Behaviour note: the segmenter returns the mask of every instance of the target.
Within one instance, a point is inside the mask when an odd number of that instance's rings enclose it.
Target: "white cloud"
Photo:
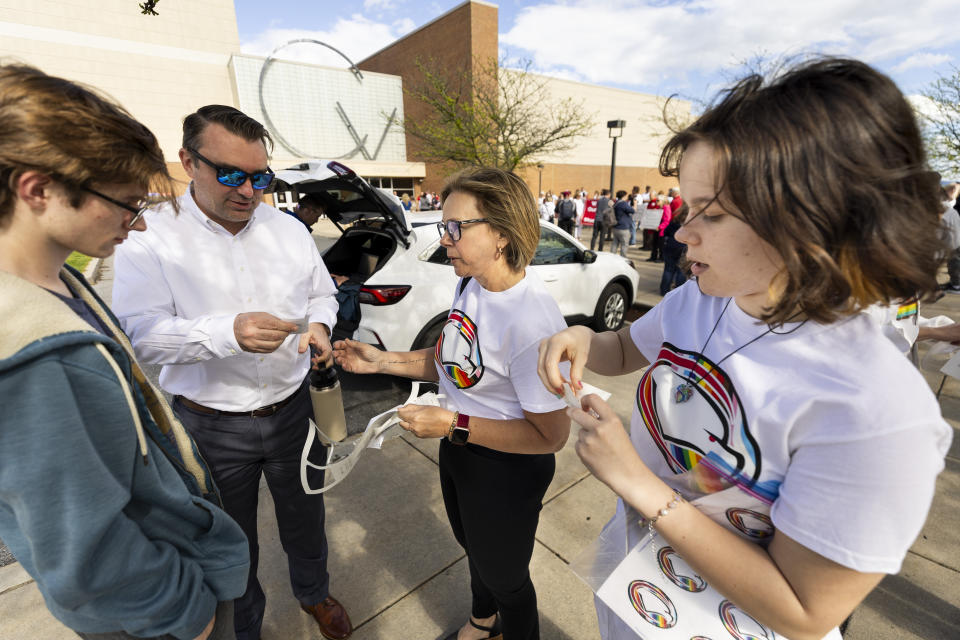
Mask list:
[[[409,17],[406,17],[396,20],[392,23],[393,31],[398,34],[405,35],[413,31],[417,24]],[[383,45],[386,46],[387,42]]]
[[[913,68],[928,68],[936,66],[952,60],[952,56],[947,54],[918,53],[910,56],[902,62],[894,67],[893,71],[900,73]]]
[[[590,83],[680,87],[693,76],[709,76],[762,52],[790,56],[813,52],[858,57],[874,64],[889,66],[921,49],[939,55],[960,43],[960,30],[956,30],[956,0],[926,0],[921,3],[904,3],[900,0],[806,0],[800,3],[765,0],[691,0],[671,5],[659,0],[546,0],[519,9],[515,20],[500,37],[501,46],[525,50],[538,70],[561,69]]]
[[[251,40],[241,43],[241,51],[248,54],[267,56],[278,47],[296,39],[309,39],[321,41],[341,51],[356,63],[379,50],[407,32],[410,24],[402,20],[389,24],[371,20],[359,14],[354,14],[347,18],[339,18],[328,30],[318,30],[269,28],[259,33]],[[285,47],[277,56],[286,59],[338,67],[346,66],[344,59],[320,45],[299,44]]]

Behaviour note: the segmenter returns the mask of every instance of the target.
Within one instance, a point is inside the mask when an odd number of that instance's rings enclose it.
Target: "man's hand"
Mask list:
[[[321,364],[325,367],[330,364],[332,356],[332,349],[329,337],[329,329],[322,323],[309,323],[308,332],[301,335],[299,342],[298,352],[303,353],[307,351],[311,345],[314,347],[314,352],[311,357],[311,368],[318,368]]]
[[[271,353],[279,347],[289,334],[297,330],[297,325],[284,321],[277,317],[265,312],[248,312],[238,314],[234,321],[234,333],[241,348],[245,351],[257,353]]]

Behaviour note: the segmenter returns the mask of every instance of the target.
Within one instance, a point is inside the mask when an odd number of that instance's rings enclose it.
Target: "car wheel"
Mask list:
[[[622,327],[627,309],[627,298],[626,291],[622,285],[615,283],[610,283],[603,291],[600,296],[595,310],[593,326],[597,331],[616,331]]]
[[[410,350],[418,350],[426,348],[431,348],[435,347],[439,339],[442,329],[447,318],[445,316],[428,324],[415,339],[413,344]]]

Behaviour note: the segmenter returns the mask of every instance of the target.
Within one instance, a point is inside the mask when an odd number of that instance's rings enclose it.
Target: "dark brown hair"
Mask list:
[[[938,225],[941,207],[936,176],[926,165],[920,132],[911,107],[891,79],[857,60],[827,58],[804,63],[765,84],[761,76],[748,76],[729,89],[691,125],[676,134],[667,142],[659,160],[662,175],[676,177],[684,151],[697,142],[707,143],[716,155],[718,204],[744,220],[783,257],[784,267],[771,283],[773,304],[762,320],[780,325],[799,310],[818,322],[831,322],[878,302],[889,303],[936,290],[936,273],[945,252]]]
[[[478,208],[494,229],[510,240],[503,253],[512,271],[520,272],[532,261],[539,241],[540,231],[538,209],[535,198],[525,182],[514,173],[491,167],[476,167],[466,169],[454,175],[447,183],[442,193],[443,202],[452,193],[458,192],[472,195],[476,199]]]
[[[199,150],[202,133],[209,124],[217,124],[223,127],[230,133],[250,142],[259,140],[263,143],[268,153],[272,153],[273,147],[273,141],[267,129],[259,122],[233,107],[224,105],[207,105],[184,118],[182,146],[187,149]]]
[[[81,188],[105,183],[134,183],[147,190],[172,198],[176,189],[155,136],[117,103],[93,89],[65,79],[48,75],[35,68],[23,65],[0,65],[0,160],[0,221],[13,211],[16,179],[26,171],[37,171],[47,175],[64,186],[70,206],[78,207],[87,195]]]

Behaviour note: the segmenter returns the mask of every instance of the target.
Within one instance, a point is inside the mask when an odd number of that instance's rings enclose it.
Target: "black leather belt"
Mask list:
[[[281,401],[252,410],[248,411],[228,411],[216,409],[202,405],[182,396],[175,396],[175,399],[179,399],[185,406],[193,410],[207,415],[216,416],[251,417],[268,417],[273,415],[285,406],[290,403],[297,394],[298,390]]]

